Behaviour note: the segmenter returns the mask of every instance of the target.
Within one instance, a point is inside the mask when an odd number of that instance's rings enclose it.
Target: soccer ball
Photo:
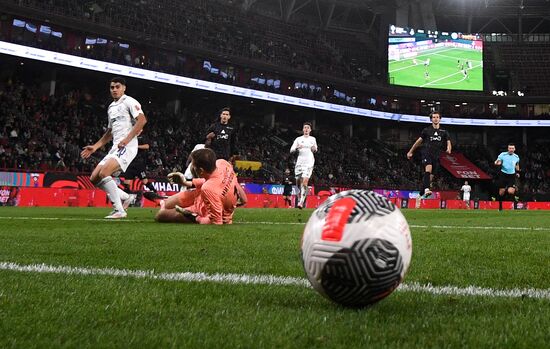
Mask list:
[[[398,208],[386,198],[370,191],[350,190],[331,196],[313,212],[304,230],[301,249],[304,268],[311,285],[321,294],[334,302],[351,307],[364,307],[375,303],[392,293],[402,281],[408,269],[412,253],[412,242],[407,221]]]

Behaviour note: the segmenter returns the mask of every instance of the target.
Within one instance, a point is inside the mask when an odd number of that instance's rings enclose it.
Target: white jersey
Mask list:
[[[295,139],[291,147],[290,152],[292,153],[297,150],[299,153],[296,163],[296,165],[310,166],[311,168],[314,164],[315,160],[312,149],[311,149],[314,145],[317,150],[317,145],[315,137],[311,136],[300,136]]]
[[[192,152],[200,149],[204,149],[205,148],[205,144],[196,144],[193,149]]]
[[[184,173],[185,178],[188,180],[192,180],[193,178],[192,172],[191,169],[192,165],[190,162],[185,172]],[[192,152],[200,149],[204,149],[205,148],[205,144],[196,144],[192,151]],[[181,187],[184,188],[184,186]]]
[[[471,186],[469,185],[463,185],[461,189],[462,192],[463,190],[464,194],[470,194],[471,190]]]
[[[138,101],[131,97],[124,94],[118,101],[114,101],[109,105],[108,112],[108,129],[110,127],[113,138],[113,145],[117,146],[119,142],[123,140],[130,132],[134,124],[133,119],[137,118],[139,114],[143,113],[141,106]],[[130,141],[129,146],[137,146],[138,144],[137,137],[136,137]]]

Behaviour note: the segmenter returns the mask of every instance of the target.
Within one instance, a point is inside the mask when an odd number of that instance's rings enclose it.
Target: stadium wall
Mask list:
[[[35,207],[111,207],[112,205],[105,192],[99,189],[50,188],[18,187],[12,187],[4,186],[0,188],[0,206]],[[244,207],[251,208],[286,208],[282,195],[266,194],[248,194],[248,204]],[[307,197],[306,208],[316,208],[329,196],[311,195]],[[158,207],[158,203],[143,199],[136,205],[140,207],[153,208]],[[170,196],[178,192],[163,192]]]
[[[103,190],[95,189],[51,188],[18,187],[12,186],[2,186],[0,190],[0,206],[39,207],[112,207]],[[282,195],[268,194],[249,194],[246,208],[286,208]],[[469,209],[463,200],[428,199],[421,201],[420,209]],[[504,209],[550,210],[550,202],[504,202]],[[470,201],[470,209],[493,210],[498,209],[498,202],[494,201]],[[308,196],[306,203],[306,208],[316,208],[327,199],[328,195],[313,194]],[[391,198],[389,199],[402,209],[416,209],[416,199]],[[138,207],[154,208],[158,206],[154,201],[142,200]],[[169,195],[175,194],[177,192],[165,192]]]

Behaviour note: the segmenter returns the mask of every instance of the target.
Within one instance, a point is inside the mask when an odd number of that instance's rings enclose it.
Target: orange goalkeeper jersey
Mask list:
[[[235,173],[231,164],[223,159],[216,160],[216,169],[206,181],[202,185],[198,183],[197,189],[200,190],[200,197],[204,206],[203,212],[207,213],[207,215],[197,217],[200,224],[231,224],[233,213],[236,207],[238,197],[236,188],[239,184]]]

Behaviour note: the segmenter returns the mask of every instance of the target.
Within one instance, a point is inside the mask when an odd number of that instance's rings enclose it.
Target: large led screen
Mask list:
[[[465,34],[457,32],[442,32],[409,28],[402,28],[393,25],[389,27],[388,47],[388,71],[390,84],[426,88],[479,91],[483,90],[483,43],[479,34]]]

